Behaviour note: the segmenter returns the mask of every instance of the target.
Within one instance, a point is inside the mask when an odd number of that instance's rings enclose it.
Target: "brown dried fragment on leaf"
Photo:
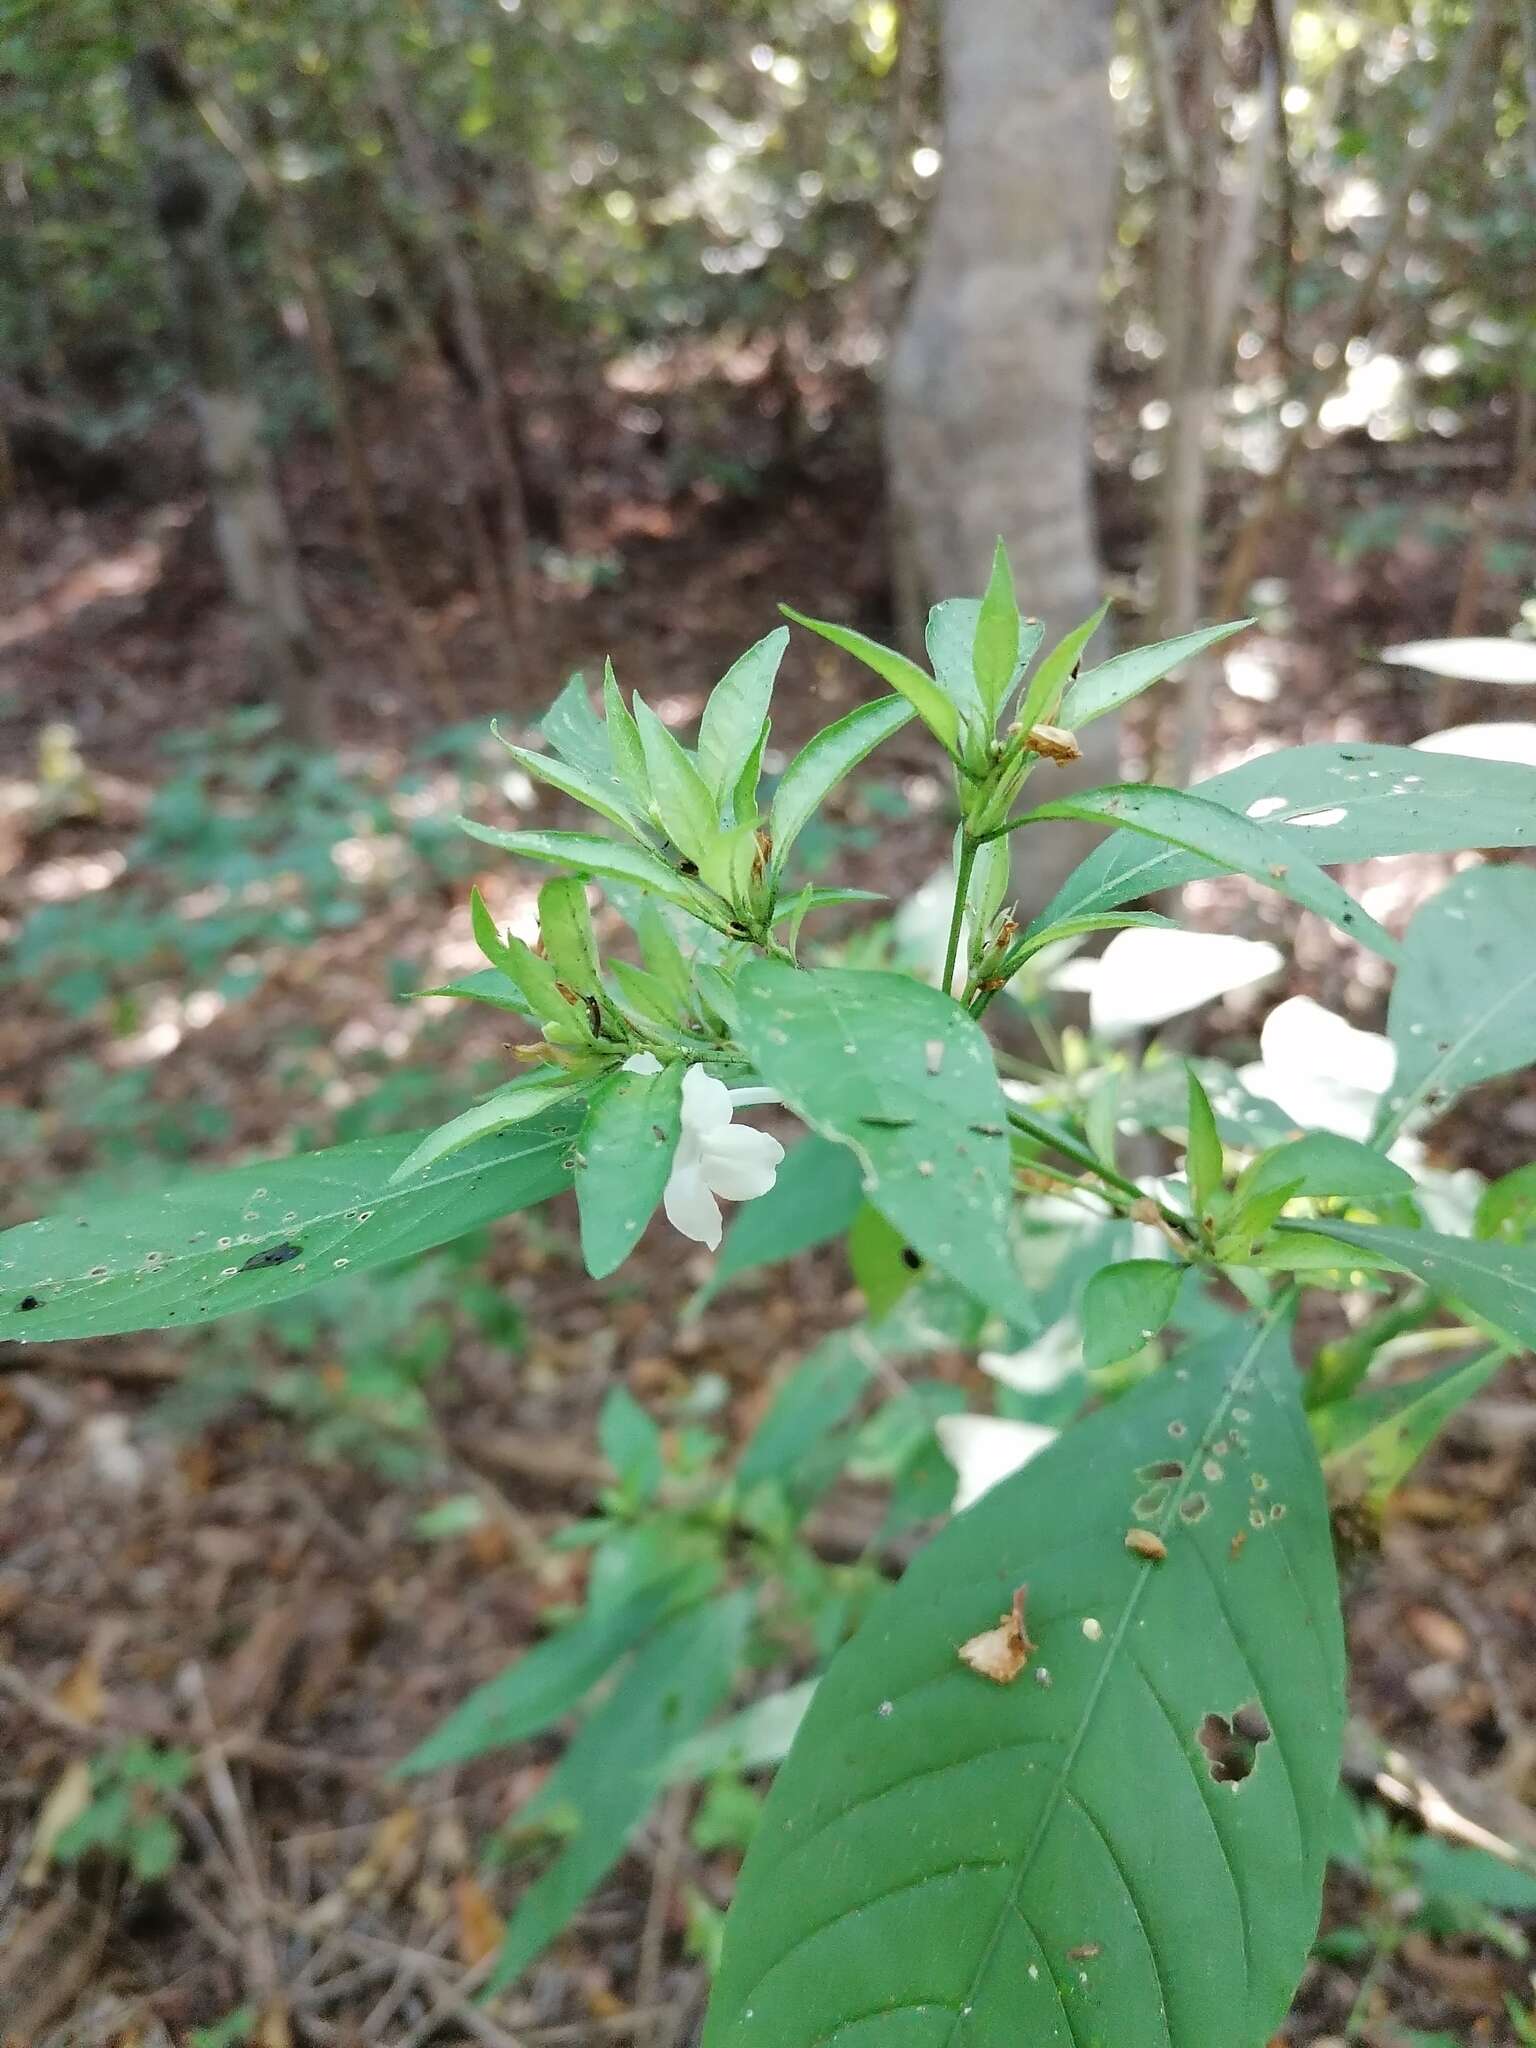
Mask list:
[[[1024,1614],[1027,1586],[1020,1586],[1014,1593],[1010,1610],[1000,1617],[997,1627],[979,1633],[960,1645],[957,1655],[974,1671],[998,1684],[1010,1684],[1019,1676],[1037,1646],[1028,1638],[1024,1623]]]
[[[1151,1531],[1143,1528],[1132,1528],[1125,1533],[1124,1542],[1126,1549],[1152,1562],[1160,1562],[1168,1556],[1167,1547],[1163,1540]]]
[[[1061,764],[1067,763],[1081,758],[1081,750],[1073,733],[1063,728],[1048,724],[1037,724],[1030,729],[1024,744],[1028,751]]]

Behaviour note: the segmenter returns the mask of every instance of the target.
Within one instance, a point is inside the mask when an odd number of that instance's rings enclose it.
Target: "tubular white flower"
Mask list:
[[[783,1146],[769,1134],[731,1122],[738,1097],[698,1066],[689,1067],[682,1089],[680,1138],[663,1198],[664,1214],[680,1233],[714,1250],[722,1240],[722,1218],[717,1197],[739,1202],[766,1194],[775,1183],[777,1166],[784,1156]],[[739,1097],[753,1103],[772,1098],[764,1090],[739,1090]]]

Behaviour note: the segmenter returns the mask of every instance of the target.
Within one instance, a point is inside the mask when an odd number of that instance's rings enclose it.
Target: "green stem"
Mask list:
[[[1116,1208],[1127,1211],[1153,1199],[1158,1212],[1186,1243],[1191,1243],[1189,1219],[1167,1205],[1148,1196],[1146,1191],[1102,1162],[1090,1148],[1072,1135],[1034,1117],[1027,1111],[1012,1105],[1008,1111],[1009,1122],[1016,1128],[1093,1175],[1103,1184],[1106,1199]]]
[[[1310,1410],[1323,1407],[1350,1394],[1365,1377],[1380,1347],[1403,1332],[1417,1328],[1435,1305],[1426,1290],[1416,1287],[1387,1305],[1348,1336],[1320,1348],[1304,1384],[1304,1405]]]
[[[978,845],[962,826],[955,895],[948,937],[942,985],[945,994],[952,994],[969,885]]]

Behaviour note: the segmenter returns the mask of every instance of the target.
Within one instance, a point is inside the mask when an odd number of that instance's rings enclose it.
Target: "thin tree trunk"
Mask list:
[[[456,341],[474,383],[480,422],[497,487],[502,525],[502,568],[513,626],[520,636],[530,636],[534,623],[526,503],[506,417],[506,402],[470,271],[453,225],[450,204],[434,162],[430,142],[414,117],[394,55],[381,35],[373,40],[372,55],[381,98],[401,145],[407,171],[446,284]]]
[[[321,686],[320,664],[299,580],[296,559],[265,441],[260,405],[250,389],[242,322],[223,239],[224,221],[197,148],[184,131],[190,98],[174,58],[152,47],[138,52],[130,62],[130,84],[141,147],[149,164],[154,218],[163,238],[212,499],[216,538],[230,594],[243,619],[255,685],[278,702],[288,736],[304,744],[322,745],[328,737],[327,708]]]
[[[926,601],[982,589],[996,536],[1009,544],[1021,604],[1058,633],[1089,615],[1100,598],[1100,577],[1091,511],[1090,406],[1099,321],[1099,282],[1108,236],[1116,157],[1107,78],[1114,0],[944,0],[941,27],[944,103],[943,171],[922,263],[891,358],[886,386],[885,424],[895,579],[909,634]],[[1018,878],[1021,897],[1037,908],[1084,850],[1084,838],[1068,826],[1028,837]],[[1119,748],[1113,720],[1105,719],[1084,731],[1085,759],[1068,770],[1049,769],[1051,793],[1115,777]]]
[[[1284,501],[1295,465],[1325,399],[1334,391],[1347,369],[1346,345],[1361,329],[1372,308],[1389,256],[1399,240],[1414,192],[1445,143],[1467,93],[1488,36],[1502,11],[1501,0],[1477,0],[1473,15],[1459,37],[1455,53],[1417,145],[1410,148],[1405,163],[1377,219],[1368,261],[1331,332],[1336,349],[1326,368],[1314,370],[1291,399],[1300,409],[1282,444],[1279,459],[1231,543],[1222,572],[1216,607],[1218,616],[1229,616],[1243,602],[1256,570],[1260,548]]]
[[[426,690],[440,716],[453,722],[463,717],[463,702],[437,644],[408,598],[385,538],[370,464],[356,421],[308,223],[302,209],[225,109],[209,95],[199,101],[200,112],[213,134],[229,152],[266,208],[282,258],[299,294],[312,353],[329,402],[332,425],[351,507],[365,556],[401,644],[413,666],[417,683]]]

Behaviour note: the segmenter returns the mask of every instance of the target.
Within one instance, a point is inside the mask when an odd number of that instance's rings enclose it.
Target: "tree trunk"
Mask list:
[[[250,390],[240,309],[224,244],[224,222],[196,142],[181,131],[190,114],[190,96],[173,59],[159,50],[145,50],[132,59],[131,81],[139,138],[150,170],[152,209],[165,245],[176,312],[201,435],[220,554],[230,594],[243,618],[255,685],[279,704],[288,736],[305,744],[324,745],[329,727],[317,653],[301,589],[293,547],[263,435],[260,405]]]
[[[1021,606],[1058,634],[1093,611],[1101,595],[1091,507],[1090,410],[1101,280],[1117,161],[1107,79],[1115,8],[1109,0],[946,0],[943,9],[944,163],[925,254],[890,361],[885,414],[895,573],[903,633],[910,638],[932,599],[982,590],[996,536],[1009,544]],[[1028,834],[1019,879],[1023,896],[1038,907],[1086,848],[1076,827]],[[1115,777],[1118,749],[1112,720],[1103,720],[1082,735],[1085,759],[1066,771],[1049,765],[1035,778],[1042,798]]]

